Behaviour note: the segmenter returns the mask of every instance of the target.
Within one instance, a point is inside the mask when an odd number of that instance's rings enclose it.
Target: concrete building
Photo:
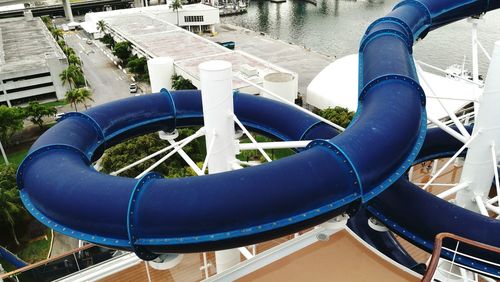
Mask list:
[[[215,24],[219,23],[219,9],[202,4],[183,5],[178,11],[174,11],[167,5],[158,5],[146,7],[119,10],[104,12],[86,14],[85,18],[85,22],[81,24],[82,28],[88,33],[93,35],[94,38],[99,38],[101,35],[97,29],[96,23],[100,20],[105,20],[107,23],[110,19],[117,18],[127,18],[130,24],[140,28],[140,27],[149,28],[150,25],[143,21],[144,16],[149,16],[162,22],[173,24],[193,32],[213,32]]]
[[[63,99],[66,91],[66,87],[62,85],[59,75],[68,65],[66,57],[40,18],[34,18],[28,16],[23,17],[6,19],[0,20],[0,104],[11,106],[23,104],[33,100],[56,100]]]
[[[183,6],[184,12],[179,10],[180,25],[189,23],[191,17],[202,16],[203,25],[197,27],[194,22],[190,28],[181,28],[175,25],[176,21],[176,14],[164,5],[87,14],[85,23],[81,26],[89,33],[98,33],[96,26],[99,20],[104,20],[108,31],[117,41],[129,41],[132,45],[134,54],[150,58],[166,57],[173,60],[173,68],[175,73],[191,80],[195,86],[200,87],[198,64],[208,60],[225,60],[232,63],[234,76],[233,83],[233,88],[249,94],[259,94],[260,90],[248,83],[249,81],[262,87],[264,76],[270,73],[278,73],[282,72],[293,74],[295,84],[298,78],[297,74],[244,52],[231,50],[185,29],[197,30],[208,28],[219,22],[218,9],[201,4]]]

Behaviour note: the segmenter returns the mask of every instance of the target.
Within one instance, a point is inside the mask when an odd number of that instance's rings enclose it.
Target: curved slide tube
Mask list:
[[[466,210],[439,198],[435,197],[404,179],[400,179],[394,186],[381,194],[368,204],[366,208],[370,213],[399,235],[422,249],[432,252],[435,236],[441,232],[450,232],[476,241],[495,246],[500,246],[500,221]],[[423,147],[418,157],[418,161],[423,161],[438,158],[450,157],[464,145],[440,129],[434,128],[429,130]],[[493,267],[459,255],[455,258],[461,263],[470,267],[496,275],[500,275],[500,267]],[[472,248],[462,246],[459,250],[464,253],[494,262],[500,261],[500,255]],[[450,252],[443,252],[441,256],[452,260],[454,254]],[[445,242],[444,246],[454,250],[454,242]],[[473,131],[469,126],[468,131]]]
[[[434,27],[500,6],[498,1],[446,1],[403,1],[386,17],[371,25],[362,41],[360,51],[360,99],[356,119],[345,132],[331,139],[313,141],[303,152],[281,160],[248,169],[193,178],[163,179],[153,172],[138,180],[99,174],[90,165],[107,147],[136,135],[159,130],[171,130],[177,126],[201,125],[201,100],[198,92],[147,95],[123,100],[92,108],[85,113],[70,114],[43,135],[33,146],[17,172],[22,199],[29,211],[43,223],[62,233],[98,244],[132,250],[145,259],[151,259],[161,252],[188,252],[224,249],[266,240],[316,224],[374,198],[399,179],[414,161],[426,135],[425,97],[419,85],[411,56],[412,42]],[[306,140],[331,128],[287,106],[261,98],[243,95],[235,95],[235,112],[247,127],[284,140]]]
[[[0,258],[1,258],[5,260],[15,267],[17,268],[21,268],[28,265],[25,261],[22,260],[14,254],[5,248],[1,246],[0,247]]]

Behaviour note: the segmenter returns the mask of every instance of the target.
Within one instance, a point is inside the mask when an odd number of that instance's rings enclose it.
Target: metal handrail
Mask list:
[[[0,279],[7,278],[21,273],[27,271],[31,270],[40,266],[45,265],[58,260],[67,256],[89,249],[97,246],[93,244],[88,244],[81,247],[74,249],[70,251],[53,257],[49,259],[43,260],[26,266],[4,274],[0,274]]]
[[[443,232],[445,233],[440,233],[436,236],[435,240],[434,247],[428,267],[426,272],[423,277],[421,281],[424,282],[431,282],[433,278],[435,272],[439,261],[442,248],[443,248],[442,243],[445,238],[448,238],[476,247],[500,254],[500,248],[482,243],[469,239],[450,233]]]

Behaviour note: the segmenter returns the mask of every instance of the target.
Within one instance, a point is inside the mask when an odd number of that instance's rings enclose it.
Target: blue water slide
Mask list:
[[[435,197],[404,179],[400,179],[395,185],[368,203],[366,209],[388,227],[402,237],[428,252],[432,251],[435,236],[441,232],[448,232],[480,242],[494,246],[500,246],[500,221],[466,210],[439,198]],[[440,158],[450,157],[464,145],[439,128],[432,128],[428,132],[425,143],[418,157],[418,161],[422,161]],[[478,269],[494,275],[500,275],[500,268],[485,264],[480,261],[471,259],[467,257],[458,255],[456,259],[461,263],[472,268]],[[494,262],[500,261],[500,255],[490,252],[462,245],[459,250],[469,255]],[[444,241],[444,245],[451,249],[455,249],[455,242]],[[441,255],[449,259],[453,259],[454,253],[445,251]],[[467,127],[468,132],[472,132],[472,127]]]
[[[153,94],[130,98],[95,107],[83,113],[69,114],[35,143],[18,170],[18,184],[24,205],[38,220],[61,233],[98,244],[135,251],[141,258],[152,259],[162,252],[191,252],[223,249],[260,242],[311,226],[341,213],[350,212],[362,203],[367,203],[396,182],[413,163],[423,143],[426,130],[425,97],[418,83],[412,56],[412,42],[434,27],[495,8],[495,1],[403,1],[390,14],[370,26],[361,43],[360,52],[359,107],[355,119],[346,131],[330,139],[317,139],[299,153],[281,160],[242,170],[191,178],[165,179],[153,172],[137,180],[100,174],[90,164],[101,156],[104,149],[134,136],[160,130],[170,131],[177,127],[202,125],[201,99],[198,91]],[[326,125],[291,107],[263,98],[239,94],[234,99],[236,115],[251,129],[282,140],[307,140],[334,131]],[[439,3],[449,3],[449,9],[443,12]]]
[[[27,263],[5,248],[1,246],[0,247],[0,258],[4,259],[5,260],[15,267],[17,268],[21,268],[28,265]]]

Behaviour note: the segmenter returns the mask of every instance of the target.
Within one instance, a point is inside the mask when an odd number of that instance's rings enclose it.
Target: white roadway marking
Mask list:
[[[75,34],[77,38],[78,37],[79,39],[83,39],[77,34]]]

